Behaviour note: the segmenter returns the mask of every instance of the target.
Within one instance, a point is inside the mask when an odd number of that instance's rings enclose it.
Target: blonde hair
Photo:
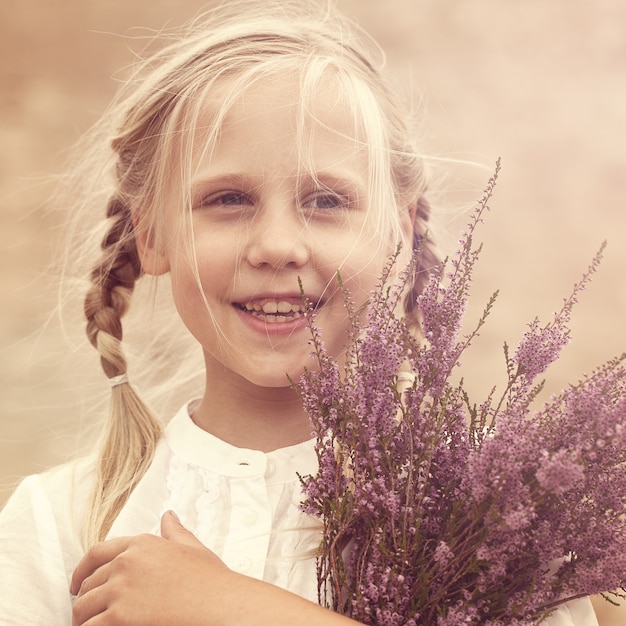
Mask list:
[[[152,56],[140,63],[101,122],[113,130],[95,133],[106,138],[111,175],[107,204],[107,229],[101,244],[102,254],[90,273],[91,285],[85,299],[88,338],[99,353],[103,370],[109,379],[127,373],[127,362],[122,349],[122,318],[127,311],[135,285],[142,273],[135,237],[138,228],[158,248],[163,231],[161,206],[172,191],[171,178],[181,181],[177,206],[188,207],[194,138],[201,132],[208,155],[219,131],[220,122],[232,104],[252,82],[286,74],[299,76],[302,117],[311,114],[306,109],[322,79],[330,76],[339,86],[338,93],[351,112],[370,155],[370,194],[380,232],[401,238],[400,211],[413,206],[415,216],[412,246],[419,256],[405,307],[408,318],[414,317],[414,303],[437,259],[433,243],[426,235],[430,209],[425,197],[426,179],[423,160],[413,144],[410,117],[401,104],[402,96],[383,79],[384,54],[371,39],[329,7],[306,2],[235,2],[208,12]],[[163,427],[130,385],[122,384],[113,388],[110,416],[104,432],[97,469],[97,477],[83,537],[87,546],[104,538],[133,489],[148,468]],[[207,101],[214,103],[211,129],[200,127]]]

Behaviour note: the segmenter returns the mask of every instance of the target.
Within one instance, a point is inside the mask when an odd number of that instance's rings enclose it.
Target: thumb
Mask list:
[[[161,517],[161,536],[165,539],[178,543],[188,545],[192,547],[200,547],[204,548],[204,545],[188,530],[182,525],[177,515],[172,511],[168,511]]]

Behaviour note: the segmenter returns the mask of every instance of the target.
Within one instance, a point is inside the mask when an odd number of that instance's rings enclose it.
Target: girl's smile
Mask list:
[[[240,309],[245,315],[250,316],[267,324],[277,325],[276,329],[270,329],[265,327],[266,332],[282,332],[284,328],[279,328],[279,326],[285,327],[288,324],[300,320],[304,317],[307,307],[301,296],[279,295],[274,297],[258,298],[244,303],[234,303],[235,307]]]

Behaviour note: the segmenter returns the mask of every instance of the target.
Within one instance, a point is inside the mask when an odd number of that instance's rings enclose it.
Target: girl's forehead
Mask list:
[[[348,145],[354,153],[363,153],[367,145],[354,111],[340,93],[336,79],[324,76],[313,89],[303,89],[299,75],[261,77],[243,88],[233,80],[225,80],[205,98],[195,138],[196,153],[203,154],[208,149],[215,151],[238,143],[242,144],[240,149],[248,152],[257,150],[268,144],[282,142],[282,151],[286,153],[292,151],[301,156],[314,156],[317,149],[334,145],[341,146],[344,153]]]

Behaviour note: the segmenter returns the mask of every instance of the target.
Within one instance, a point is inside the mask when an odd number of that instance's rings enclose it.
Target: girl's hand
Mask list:
[[[77,596],[73,608],[73,626],[229,626],[235,624],[248,624],[258,626],[345,626],[356,623],[275,586],[234,572],[181,525],[173,513],[167,512],[160,521],[162,538],[151,535],[113,539],[95,545],[79,563],[72,577],[71,593]]]
[[[74,571],[70,591],[77,596],[73,609],[73,626],[127,625],[140,626],[218,624],[221,603],[214,590],[227,581],[215,585],[218,578],[236,576],[209,550],[181,525],[173,513],[169,512],[163,516],[161,523],[162,538],[152,535],[143,535],[113,539],[98,544],[90,549]],[[209,614],[216,614],[216,621],[207,621]],[[210,609],[204,607],[212,601],[215,605]]]

